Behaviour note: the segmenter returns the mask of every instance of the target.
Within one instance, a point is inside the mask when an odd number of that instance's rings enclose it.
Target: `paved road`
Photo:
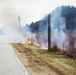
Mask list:
[[[23,65],[14,52],[11,46],[10,45],[10,44],[5,43],[1,43],[0,46],[0,75],[30,75],[28,71]]]

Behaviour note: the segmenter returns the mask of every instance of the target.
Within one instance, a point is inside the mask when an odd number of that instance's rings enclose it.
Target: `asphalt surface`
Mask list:
[[[0,75],[30,75],[30,74],[26,68],[25,66],[24,68],[24,66],[18,58],[11,46],[10,44],[6,43],[0,43]]]

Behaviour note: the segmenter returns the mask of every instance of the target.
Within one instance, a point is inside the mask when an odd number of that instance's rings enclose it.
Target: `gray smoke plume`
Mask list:
[[[50,15],[51,15],[51,22],[50,20],[51,27],[50,25],[51,29],[51,45],[53,46],[57,46],[59,48],[64,47],[68,50],[74,50],[76,47],[76,34],[75,36],[76,32],[76,8],[72,6],[60,6],[62,7],[58,7],[53,11],[52,12]],[[48,22],[47,24],[48,20],[48,16],[46,16],[41,20],[37,22],[33,23],[32,23],[28,26],[29,30],[28,31],[32,34],[30,35],[35,34],[34,36],[37,42],[41,43],[42,45],[46,46],[48,42],[47,39],[48,41],[47,37],[48,39],[47,35],[48,37],[47,32],[47,28],[48,24],[47,26]],[[26,35],[28,35],[27,33]]]

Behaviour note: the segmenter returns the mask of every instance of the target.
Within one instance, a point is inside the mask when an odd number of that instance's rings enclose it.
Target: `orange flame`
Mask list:
[[[28,39],[28,41],[24,43],[30,45],[34,44],[34,43],[33,39]]]
[[[61,47],[60,50],[66,50],[66,48],[65,47]]]
[[[34,44],[38,47],[40,47],[42,45],[38,43]]]
[[[29,39],[27,39],[29,40],[25,42],[25,44],[30,45],[37,45],[35,46],[40,47],[42,45],[38,43],[35,43],[33,39],[31,38]]]

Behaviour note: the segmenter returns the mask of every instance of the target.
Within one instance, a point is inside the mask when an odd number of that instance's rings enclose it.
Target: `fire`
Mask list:
[[[27,42],[25,42],[25,44],[32,45],[34,44],[34,40],[30,38],[30,40],[29,38]]]
[[[40,47],[42,45],[38,43],[34,44],[38,47]]]
[[[31,38],[29,39],[27,39],[29,40],[25,42],[25,44],[30,45],[37,45],[35,46],[40,47],[42,45],[38,43],[34,43],[36,42]]]
[[[65,47],[61,47],[60,50],[66,50],[66,48]]]

